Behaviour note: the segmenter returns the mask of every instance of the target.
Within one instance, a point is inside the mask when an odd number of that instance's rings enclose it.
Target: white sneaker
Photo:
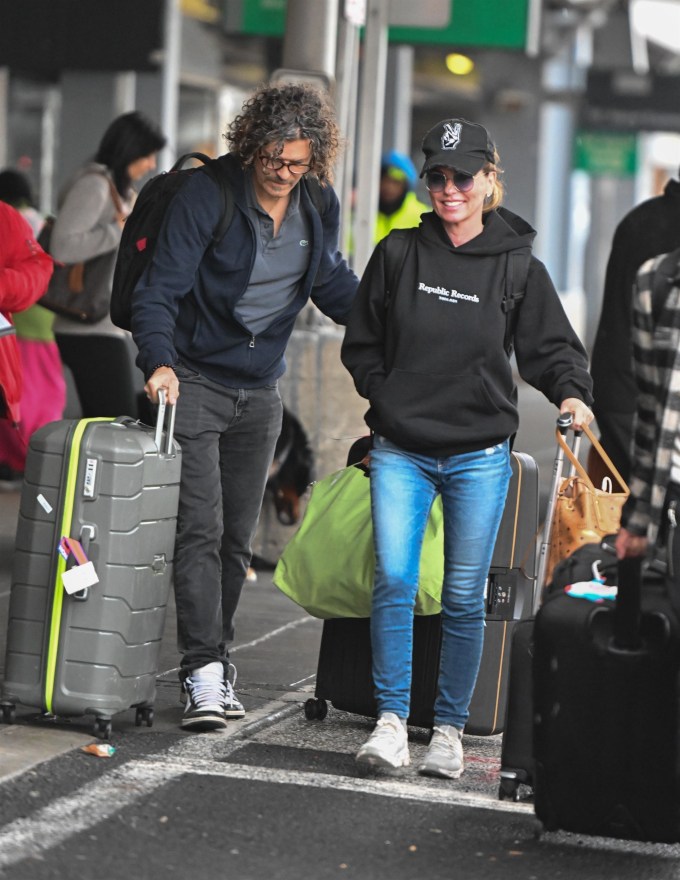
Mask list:
[[[226,717],[230,719],[239,719],[244,717],[246,713],[243,705],[236,695],[234,689],[237,678],[237,673],[235,665],[229,662],[228,669],[228,674],[225,680],[225,698],[224,705]],[[233,681],[229,679],[229,674],[233,676]]]
[[[406,727],[396,714],[387,712],[380,715],[375,728],[368,739],[357,753],[356,758],[357,763],[373,767],[390,768],[394,769],[409,765],[410,761],[408,746],[408,737]]]
[[[424,775],[456,779],[460,777],[464,768],[462,740],[462,731],[451,725],[435,726],[432,738],[426,755],[418,770],[420,774]]]
[[[190,673],[184,681],[184,685],[187,695],[185,710],[180,726],[184,729],[195,731],[206,731],[226,728],[227,722],[225,711],[226,690],[224,679],[224,665],[219,661],[215,661]]]

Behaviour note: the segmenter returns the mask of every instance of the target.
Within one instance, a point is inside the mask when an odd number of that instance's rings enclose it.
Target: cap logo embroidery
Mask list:
[[[448,122],[444,124],[444,129],[441,140],[442,150],[455,150],[460,142],[462,128],[462,124],[458,122],[453,125]]]

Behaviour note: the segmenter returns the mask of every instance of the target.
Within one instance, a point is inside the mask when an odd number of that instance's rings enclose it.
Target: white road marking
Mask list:
[[[339,775],[258,767],[224,761],[246,744],[240,736],[206,735],[183,737],[166,752],[128,763],[111,771],[72,794],[57,799],[29,816],[15,820],[0,830],[0,869],[13,865],[28,857],[33,857],[106,820],[117,812],[134,806],[136,802],[183,775],[198,775],[282,785],[290,785],[339,791],[421,802],[533,816],[532,804],[496,800],[476,793],[462,791],[448,782],[412,782],[396,777],[353,778]],[[547,837],[561,843],[577,841],[580,846],[628,853],[633,852],[677,860],[680,847],[560,834],[554,832]],[[249,716],[260,716],[251,723],[258,726],[269,721],[274,725],[282,712],[280,702],[276,701]],[[232,730],[245,732],[250,725]]]
[[[291,621],[284,625],[266,633],[263,635],[249,642],[238,645],[230,649],[230,655],[242,650],[256,646],[301,625],[318,620],[310,616],[306,616]],[[161,680],[164,676],[176,673],[180,670],[180,666],[159,673],[157,677]]]
[[[315,673],[288,685],[290,687],[295,687],[304,683],[311,680],[316,678],[316,673]]]
[[[57,799],[31,816],[10,822],[0,834],[0,867],[6,867],[32,855],[44,852],[86,829],[91,827],[150,793],[181,773],[178,764],[167,765],[157,762],[152,764],[131,763],[120,770],[107,773],[97,781],[83,787],[74,795]]]
[[[19,819],[7,825],[0,833],[0,867],[4,868],[58,845],[73,836],[91,828],[173,780],[188,774],[327,789],[331,792],[339,790],[394,798],[528,814],[532,810],[526,805],[507,802],[490,803],[488,798],[455,790],[446,786],[418,786],[392,779],[358,779],[328,774],[265,768],[207,760],[202,757],[189,758],[190,749],[183,749],[182,760],[164,760],[161,755],[149,760],[132,762],[83,787],[79,792],[56,800],[29,817]],[[196,738],[192,742],[203,741],[200,750],[209,743],[210,738]]]
[[[508,801],[492,801],[487,797],[474,793],[461,791],[446,782],[431,785],[417,784],[385,776],[381,778],[359,778],[297,770],[293,771],[222,762],[216,765],[212,762],[185,760],[181,762],[169,762],[164,766],[191,774],[214,776],[260,782],[327,789],[331,791],[344,791],[454,806],[463,806],[482,809],[488,809],[532,815],[533,809],[532,805]]]
[[[250,642],[238,645],[230,649],[230,654],[260,644],[289,630],[296,628],[301,625],[318,620],[308,615],[307,616],[296,619],[261,636],[255,639]]]

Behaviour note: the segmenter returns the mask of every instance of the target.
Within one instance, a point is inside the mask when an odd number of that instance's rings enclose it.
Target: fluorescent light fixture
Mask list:
[[[680,53],[680,2],[676,0],[632,0],[630,12],[632,25],[636,32],[648,40],[673,52]]]

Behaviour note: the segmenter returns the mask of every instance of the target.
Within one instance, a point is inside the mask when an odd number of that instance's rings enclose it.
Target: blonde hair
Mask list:
[[[501,178],[503,171],[500,162],[498,151],[494,148],[494,161],[486,163],[483,168],[484,173],[487,174],[492,171],[496,172],[494,187],[490,197],[484,201],[483,213],[488,213],[501,205],[503,201],[505,193],[505,188]]]

